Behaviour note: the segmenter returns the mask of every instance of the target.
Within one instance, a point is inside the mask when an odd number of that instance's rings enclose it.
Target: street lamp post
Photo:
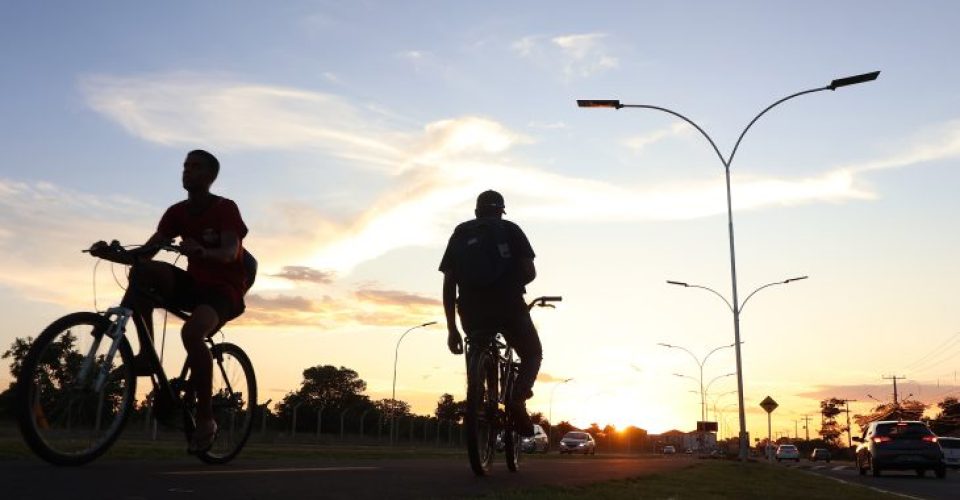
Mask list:
[[[549,425],[551,441],[552,441],[553,432],[552,432],[555,424],[552,418],[552,408],[554,395],[557,388],[561,386],[574,380],[573,378],[567,378],[554,385],[554,386],[551,390],[551,394],[550,398],[548,416]]]
[[[742,360],[740,345],[740,308],[737,283],[734,232],[733,226],[730,169],[734,157],[741,142],[748,131],[764,114],[785,101],[804,95],[827,90],[833,91],[839,88],[875,80],[880,75],[878,71],[836,79],[826,86],[802,91],[787,96],[766,107],[750,121],[740,134],[728,157],[724,157],[715,142],[706,131],[692,120],[675,111],[660,106],[623,104],[618,100],[577,100],[578,106],[588,108],[594,107],[620,109],[627,107],[649,109],[665,112],[683,120],[692,126],[709,142],[723,165],[725,173],[730,261],[732,297],[732,305],[734,329],[734,342],[736,354],[739,414],[739,460],[746,460],[748,451],[748,443],[743,392]]]
[[[733,344],[716,347],[704,356],[702,360],[697,357],[693,352],[683,347],[665,343],[658,343],[657,345],[673,349],[679,349],[690,355],[698,366],[699,372],[699,379],[690,376],[674,373],[674,376],[689,378],[698,383],[700,388],[701,402],[701,421],[706,421],[705,393],[705,388],[703,378],[704,365],[711,355],[722,349],[734,347]]]
[[[392,445],[394,444],[395,436],[394,430],[395,426],[396,400],[396,383],[397,373],[398,355],[400,344],[406,335],[412,331],[421,328],[433,325],[437,323],[436,321],[431,321],[410,328],[403,333],[398,340],[396,345],[395,352],[392,389],[391,398],[391,406],[390,410],[391,416],[390,429],[391,433],[390,440]]]

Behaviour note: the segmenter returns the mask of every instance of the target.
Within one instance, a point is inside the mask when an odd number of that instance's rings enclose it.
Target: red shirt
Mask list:
[[[241,305],[246,287],[246,275],[242,258],[242,241],[249,231],[242,219],[237,205],[231,200],[218,196],[214,203],[200,214],[192,214],[188,209],[187,201],[182,201],[168,208],[159,222],[158,232],[166,238],[191,238],[207,248],[218,248],[221,244],[221,233],[229,231],[235,233],[240,240],[240,245],[235,259],[227,264],[207,259],[188,257],[187,272],[201,285],[223,289],[237,305]]]

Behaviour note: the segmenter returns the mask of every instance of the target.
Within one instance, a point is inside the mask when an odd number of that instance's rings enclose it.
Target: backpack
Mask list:
[[[454,267],[455,277],[459,286],[470,288],[483,288],[493,286],[505,273],[512,256],[508,240],[506,223],[500,219],[491,217],[482,217],[462,224],[455,230]]]

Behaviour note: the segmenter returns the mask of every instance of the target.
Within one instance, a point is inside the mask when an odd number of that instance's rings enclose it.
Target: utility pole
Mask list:
[[[795,430],[794,439],[797,440],[798,440],[798,434],[799,424],[799,420],[795,420]]]
[[[803,415],[801,420],[804,420],[805,424],[804,429],[805,427],[806,437],[806,441],[810,441],[809,434],[809,422],[812,418],[808,415]]]
[[[882,379],[887,380],[893,380],[893,391],[894,389],[893,398],[895,407],[899,407],[898,390],[897,385],[897,381],[906,379],[906,376],[898,376],[892,375],[894,376],[882,376]]]
[[[849,402],[855,402],[858,400],[848,399],[839,400],[844,403],[845,407],[846,419],[846,423],[848,438],[848,447],[852,447],[852,439],[850,417]]]

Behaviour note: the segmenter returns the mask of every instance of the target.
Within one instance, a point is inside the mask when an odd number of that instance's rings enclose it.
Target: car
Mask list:
[[[593,437],[589,433],[581,431],[572,431],[564,435],[560,442],[560,454],[571,453],[581,453],[585,455],[594,455],[596,452],[596,444]]]
[[[865,475],[868,470],[875,476],[880,476],[883,470],[914,470],[918,476],[923,476],[929,469],[935,472],[937,478],[943,479],[946,475],[946,468],[943,451],[937,437],[923,421],[875,421],[868,425],[862,436],[853,438],[854,442],[858,443],[856,450],[856,466],[860,475]]]
[[[534,436],[530,437],[524,437],[521,442],[522,450],[527,453],[547,453],[549,449],[549,438],[540,425],[534,423]]]
[[[952,437],[938,437],[938,442],[944,455],[944,462],[946,466],[955,469],[960,468],[960,438]]]
[[[789,444],[782,444],[777,447],[775,454],[775,458],[779,463],[783,460],[794,460],[799,463],[800,459],[800,455],[799,451],[795,445]]]
[[[819,460],[825,460],[828,464],[831,460],[831,454],[829,450],[825,448],[815,448],[810,455],[809,460],[815,462]]]
[[[677,452],[675,447],[671,445],[667,445],[663,447],[662,452],[664,454],[676,454]]]

